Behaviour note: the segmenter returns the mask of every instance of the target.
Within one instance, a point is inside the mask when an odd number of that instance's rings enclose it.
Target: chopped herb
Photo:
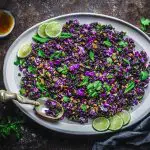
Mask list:
[[[81,107],[82,111],[84,111],[84,113],[87,109],[87,108],[86,104],[82,104]]]
[[[150,19],[142,17],[140,21],[141,25],[141,29],[144,31],[148,30],[147,29],[150,25]]]
[[[67,65],[62,66],[64,67],[58,67],[57,70],[59,72],[66,75],[68,73],[68,69]]]
[[[94,92],[89,96],[93,97],[97,97],[98,95],[98,93],[96,92]]]
[[[83,80],[79,85],[79,86],[83,86],[88,84],[89,78],[88,76],[84,76]]]
[[[124,93],[126,93],[132,90],[135,86],[135,82],[134,81],[130,81],[132,82],[128,83]]]
[[[106,77],[109,79],[113,78],[114,76],[110,74]]]
[[[130,64],[129,60],[128,60],[124,58],[123,57],[124,62],[127,62],[125,63]]]
[[[46,86],[39,82],[36,82],[36,85],[38,89],[42,91],[42,92],[47,91],[46,87],[44,87]]]
[[[93,83],[89,83],[87,87],[88,90],[94,87],[94,84]]]
[[[70,33],[64,32],[63,31],[59,37],[60,38],[71,38],[72,36],[72,34]]]
[[[98,24],[96,27],[97,30],[100,31],[103,29],[104,25]]]
[[[108,39],[104,41],[103,44],[107,46],[107,47],[111,47],[112,45],[112,44]]]
[[[103,86],[106,90],[106,92],[110,92],[112,88],[113,87],[109,85],[105,82]]]
[[[28,68],[28,72],[34,73],[35,75],[36,71],[36,68],[32,66],[29,66]]]
[[[63,101],[66,102],[70,101],[70,98],[66,96],[63,96]]]
[[[22,95],[26,94],[26,90],[23,88],[22,87],[19,91],[20,94]]]
[[[45,42],[49,41],[49,38],[42,38],[36,34],[36,35],[33,36],[32,39],[37,42],[41,43],[45,43]]]
[[[128,43],[124,41],[120,41],[118,44],[120,45],[118,46],[125,47],[129,44]]]
[[[65,56],[65,53],[61,51],[55,51],[54,53],[50,55],[50,60],[57,59],[61,57],[61,56]]]
[[[15,63],[14,61],[14,65],[18,66],[19,65],[23,65],[25,61],[25,59],[17,57]]]
[[[146,71],[142,71],[140,74],[140,78],[141,80],[145,80],[149,77],[149,73]]]
[[[43,50],[39,50],[38,52],[38,56],[43,57],[44,59],[45,55],[45,54]]]
[[[117,51],[121,52],[122,50],[122,48],[117,48]]]
[[[108,57],[110,58],[107,58],[107,62],[111,64],[112,64],[113,61],[112,58]]]
[[[89,56],[92,61],[94,61],[94,52],[92,50],[89,52]]]
[[[0,126],[0,136],[4,137],[2,138],[6,138],[10,135],[12,134],[10,133],[15,133],[15,135],[17,138],[18,140],[21,136],[21,132],[20,125],[21,123],[22,125],[23,121],[12,120],[12,119],[9,115],[9,117],[6,118],[8,119],[1,119]]]
[[[99,81],[95,81],[94,84],[94,88],[96,89],[102,86],[102,83]]]

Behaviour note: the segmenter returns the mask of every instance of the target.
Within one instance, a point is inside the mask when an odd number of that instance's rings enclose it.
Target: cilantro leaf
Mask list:
[[[120,41],[118,44],[120,45],[118,46],[125,47],[129,44],[128,43],[124,41]]]
[[[36,35],[33,36],[32,39],[37,42],[41,43],[45,43],[45,42],[49,41],[49,38],[42,38],[36,34]]]
[[[141,29],[142,31],[146,31],[147,29],[150,25],[150,19],[142,17],[140,21],[141,25]]]
[[[149,26],[150,24],[150,19],[142,17],[141,20],[140,20],[142,25],[145,26]]]
[[[111,57],[108,57],[107,60],[108,63],[112,64],[113,61]]]
[[[112,45],[112,44],[108,39],[104,41],[103,44],[107,46],[107,47],[111,47]]]
[[[63,96],[63,100],[64,102],[68,102],[70,100],[69,97],[65,96]]]
[[[83,80],[79,85],[79,86],[83,86],[88,84],[89,78],[88,76],[84,76]]]
[[[28,72],[35,73],[36,73],[36,68],[32,66],[29,66],[28,68]]]
[[[125,63],[130,64],[129,60],[128,60],[124,58],[123,57],[124,62],[127,62]]]
[[[140,76],[141,81],[142,80],[146,80],[149,76],[149,73],[146,71],[141,71]]]
[[[43,57],[44,59],[45,55],[45,54],[43,50],[39,50],[38,52],[38,56]]]
[[[94,61],[94,52],[92,50],[89,52],[89,56],[92,61]]]
[[[132,81],[127,84],[124,94],[125,93],[126,93],[132,90],[135,86],[135,82],[133,81]]]
[[[81,107],[82,111],[84,111],[84,113],[87,109],[87,108],[86,104],[82,104]]]

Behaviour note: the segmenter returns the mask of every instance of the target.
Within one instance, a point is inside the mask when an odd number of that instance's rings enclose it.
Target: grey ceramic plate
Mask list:
[[[134,40],[136,44],[136,49],[140,51],[140,50],[144,49],[147,53],[150,58],[150,41],[149,37],[140,30],[134,26],[122,20],[112,17],[98,14],[86,13],[76,13],[74,14],[70,14],[59,16],[45,21],[43,22],[54,20],[56,20],[63,24],[64,23],[69,19],[73,19],[77,18],[80,22],[82,24],[84,23],[99,22],[103,24],[110,24],[114,27],[119,31],[123,31],[127,32],[127,35],[133,39],[135,39]],[[6,89],[12,92],[18,92],[19,90],[19,79],[17,75],[18,71],[17,67],[13,64],[14,60],[15,60],[18,49],[23,43],[32,41],[32,35],[36,32],[38,27],[42,22],[40,23],[35,25],[27,30],[17,38],[15,42],[13,43],[9,49],[5,58],[3,73],[5,86],[6,86]],[[85,135],[98,134],[103,134],[107,132],[105,132],[101,133],[96,131],[92,128],[91,121],[87,124],[82,125],[74,122],[69,121],[65,119],[56,123],[48,122],[43,120],[36,116],[33,110],[33,106],[32,106],[25,104],[20,104],[16,101],[15,103],[25,114],[31,118],[36,122],[41,125],[49,129],[54,130],[60,132],[71,134]],[[144,117],[150,110],[150,94],[149,96],[150,87],[148,87],[142,103],[131,111],[131,119],[130,123],[126,126],[123,128],[126,128],[136,123]],[[109,132],[111,131],[106,131]]]

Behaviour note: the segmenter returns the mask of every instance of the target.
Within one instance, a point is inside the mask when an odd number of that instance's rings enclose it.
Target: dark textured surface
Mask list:
[[[0,88],[4,88],[2,73],[2,70],[4,57],[9,47],[16,38],[24,31],[33,25],[39,22],[52,17],[64,14],[75,12],[89,12],[100,13],[113,16],[127,21],[139,27],[139,19],[143,16],[150,18],[150,1],[148,0],[87,0],[8,0],[4,7],[12,12],[15,17],[16,21],[16,25],[11,35],[4,39],[0,39],[0,73],[1,71],[0,80]],[[15,150],[38,149],[43,150],[47,149],[48,150],[88,150],[92,149],[93,142],[100,138],[97,136],[89,136],[71,136],[49,131],[39,126],[23,115],[25,118],[25,123],[22,127],[22,134],[23,134],[22,138],[17,142],[13,136],[6,140],[0,141],[0,150],[10,149]],[[8,106],[0,104],[0,114],[2,114],[2,111],[8,115],[16,116],[20,111],[16,112],[17,108],[11,102]],[[130,150],[135,148],[131,146],[129,147],[123,146],[115,148],[117,149]],[[145,145],[137,149],[150,149],[149,145]]]

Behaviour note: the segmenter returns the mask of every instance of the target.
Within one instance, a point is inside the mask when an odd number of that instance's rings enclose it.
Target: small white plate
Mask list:
[[[136,44],[136,49],[140,51],[142,49],[146,51],[149,57],[150,57],[150,38],[144,33],[136,27],[122,20],[112,17],[104,15],[89,13],[76,13],[72,14],[69,14],[60,16],[44,21],[44,22],[48,21],[57,20],[63,24],[64,23],[69,19],[73,19],[77,18],[80,22],[82,24],[86,23],[99,22],[103,24],[110,24],[114,27],[119,31],[123,31],[127,32],[127,35],[133,39],[135,39],[134,40]],[[7,90],[13,92],[18,92],[19,90],[19,77],[17,76],[18,72],[18,68],[14,65],[14,63],[16,56],[18,50],[21,45],[26,42],[31,42],[33,34],[37,31],[38,26],[43,22],[40,23],[35,25],[27,30],[17,38],[15,42],[13,43],[9,49],[5,58],[3,73],[4,81]],[[66,119],[56,122],[57,123],[48,122],[39,118],[39,117],[35,115],[33,108],[33,106],[25,104],[19,104],[19,103],[15,101],[15,103],[22,111],[36,122],[41,125],[49,129],[65,133],[72,134],[85,135],[98,134],[102,134],[110,132],[110,131],[105,132],[101,133],[96,131],[92,128],[91,122],[90,120],[88,124],[81,125],[81,124],[69,121]],[[130,123],[126,126],[123,128],[126,128],[136,123],[142,119],[150,110],[150,87],[148,86],[142,103],[131,111],[131,119]]]

